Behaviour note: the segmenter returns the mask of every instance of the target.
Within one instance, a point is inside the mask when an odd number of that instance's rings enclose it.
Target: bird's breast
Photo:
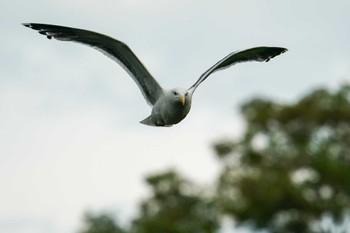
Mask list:
[[[166,105],[164,105],[160,107],[155,105],[152,111],[157,121],[162,122],[166,125],[171,125],[176,124],[183,120],[187,115],[189,111],[191,106],[190,103],[185,103],[185,106],[180,103],[169,103]]]

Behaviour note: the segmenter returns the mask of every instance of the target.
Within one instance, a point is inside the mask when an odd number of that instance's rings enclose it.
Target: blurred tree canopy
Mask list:
[[[249,223],[260,229],[266,228],[271,232],[331,232],[322,226],[323,219],[327,216],[333,219],[335,224],[343,219],[350,206],[350,85],[345,85],[333,93],[325,89],[318,89],[303,97],[295,103],[289,104],[283,104],[265,99],[254,99],[241,106],[241,111],[247,123],[246,132],[240,140],[234,141],[223,140],[215,145],[216,151],[222,162],[223,168],[218,184],[217,198],[224,213],[232,216],[238,223]]]
[[[194,184],[182,178],[179,174],[171,170],[169,171],[149,176],[145,179],[151,190],[151,196],[141,203],[138,216],[132,222],[130,227],[123,229],[117,225],[112,215],[103,213],[94,215],[90,213],[85,215],[85,220],[83,230],[79,233],[127,233],[125,232],[135,233],[211,233],[216,231],[219,227],[219,223],[218,212],[213,199],[208,197],[201,192]]]
[[[209,233],[214,232],[219,227],[219,223],[217,210],[212,199],[208,198],[199,191],[197,187],[188,181],[182,178],[176,173],[172,171],[167,172],[147,177],[146,181],[151,188],[152,192],[152,196],[141,204],[140,214],[133,222],[133,232],[138,233],[165,233],[188,233],[192,232],[201,233]]]
[[[84,216],[84,224],[83,228],[78,232],[83,233],[126,233],[126,232],[123,228],[118,225],[112,214],[113,213],[104,212],[106,213],[100,213],[96,214],[91,212],[87,212]]]
[[[109,214],[95,215],[87,213],[82,233],[203,233],[220,232],[220,216],[230,216],[239,224],[252,226],[257,230],[274,233],[302,232],[348,232],[350,225],[349,215],[350,207],[350,85],[344,85],[335,91],[321,89],[315,90],[304,96],[294,103],[284,104],[261,98],[252,99],[241,106],[241,110],[246,122],[246,131],[239,140],[219,140],[214,147],[223,168],[216,182],[211,186],[215,197],[210,197],[197,186],[172,170],[146,177],[146,182],[152,194],[140,204],[139,213],[131,223],[129,229],[122,229]]]

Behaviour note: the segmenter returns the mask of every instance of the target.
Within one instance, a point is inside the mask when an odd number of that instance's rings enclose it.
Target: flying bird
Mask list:
[[[49,39],[55,39],[63,41],[72,41],[88,45],[100,51],[115,61],[125,69],[137,84],[147,102],[152,108],[151,114],[139,123],[152,126],[171,126],[178,123],[184,119],[190,111],[193,93],[196,89],[208,76],[217,71],[224,69],[241,62],[254,61],[262,62],[263,61],[267,62],[272,58],[286,52],[287,48],[275,47],[256,47],[231,53],[219,61],[201,75],[197,81],[192,86],[187,89],[183,88],[163,89],[153,77],[133,52],[126,44],[109,36],[91,31],[80,29],[55,25],[31,23],[25,23],[24,26],[36,30],[41,34],[45,35]]]

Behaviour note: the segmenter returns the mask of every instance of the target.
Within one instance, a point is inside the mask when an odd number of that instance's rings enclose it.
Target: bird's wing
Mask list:
[[[150,105],[154,105],[162,91],[162,88],[147,70],[144,66],[128,46],[122,42],[105,35],[86,30],[60,26],[43,24],[28,23],[23,25],[32,29],[36,30],[41,34],[46,35],[48,39],[54,38],[58,40],[78,42],[91,46],[100,51],[121,65],[130,75],[138,85],[145,98]]]
[[[287,48],[273,47],[257,47],[251,48],[246,50],[233,52],[228,55],[214,65],[200,76],[200,78],[188,89],[193,92],[199,85],[201,83],[211,74],[219,70],[225,69],[231,66],[241,62],[253,61],[257,61],[261,62],[264,61],[268,62],[270,59],[287,51]]]

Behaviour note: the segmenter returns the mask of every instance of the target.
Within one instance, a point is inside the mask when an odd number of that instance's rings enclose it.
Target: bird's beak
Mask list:
[[[183,95],[179,97],[179,102],[183,105],[185,105],[185,95],[184,97]]]

